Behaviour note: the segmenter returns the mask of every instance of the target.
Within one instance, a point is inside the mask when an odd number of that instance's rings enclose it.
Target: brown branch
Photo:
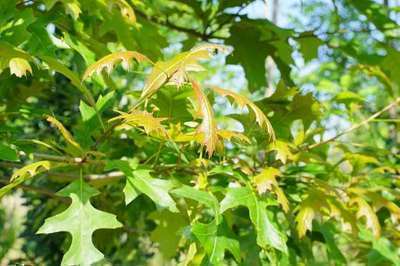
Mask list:
[[[383,113],[387,111],[391,108],[399,104],[400,102],[400,97],[379,111],[375,113],[366,119],[356,124],[344,131],[324,141],[319,142],[308,146],[300,150],[308,150],[313,149],[328,143],[334,141],[342,136],[351,132],[367,124],[372,121]]]

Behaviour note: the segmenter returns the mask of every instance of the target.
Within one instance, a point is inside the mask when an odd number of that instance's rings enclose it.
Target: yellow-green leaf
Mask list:
[[[259,193],[261,194],[266,192],[267,190],[272,191],[276,194],[277,198],[277,200],[282,207],[285,212],[288,212],[289,208],[289,205],[288,200],[285,195],[283,191],[280,187],[276,179],[277,176],[280,175],[280,171],[278,169],[271,167],[267,167],[269,168],[264,169],[260,174],[254,177],[254,179],[253,179]]]
[[[22,58],[16,57],[11,59],[10,59],[9,63],[10,73],[13,74],[18,77],[26,76],[28,71],[29,72],[32,74],[32,70],[30,65],[28,61]]]
[[[56,163],[49,161],[39,161],[25,166],[15,171],[10,179],[10,183],[0,189],[0,198],[9,191],[23,182],[33,177],[38,174],[49,170],[52,168],[58,167],[63,165],[65,164],[60,163]]]
[[[138,62],[146,61],[151,63],[151,60],[144,55],[135,51],[125,51],[121,52],[116,52],[105,56],[96,62],[92,64],[88,67],[83,75],[82,80],[84,80],[91,76],[95,73],[100,74],[105,68],[109,74],[113,68],[115,64],[121,61],[124,68],[128,69],[130,65],[130,59],[134,59]]]
[[[363,217],[364,216],[366,220],[366,227],[372,230],[374,236],[377,238],[380,236],[381,232],[381,227],[377,218],[376,214],[369,204],[361,197],[356,197],[351,200],[352,205],[354,203],[358,205],[357,218]]]
[[[109,120],[111,122],[117,120],[123,120],[122,126],[127,125],[135,127],[142,127],[146,134],[156,133],[166,137],[169,135],[161,123],[163,121],[167,118],[155,118],[152,114],[145,111],[135,110],[130,111],[132,112],[126,113],[120,112],[120,115]]]
[[[219,50],[220,51],[225,49],[222,45],[208,44],[203,44],[195,47],[188,52],[180,53],[170,60],[157,62],[154,66],[151,72],[146,81],[146,83],[141,95],[142,98],[146,98],[152,95],[164,84],[169,80],[174,81],[179,85],[183,82],[182,79],[185,79],[185,73],[189,71],[195,71],[202,70],[202,67],[198,65],[198,61],[202,59],[206,59],[210,58],[212,54],[211,52],[215,50]]]
[[[197,82],[192,82],[192,85],[198,105],[198,113],[202,118],[202,122],[198,128],[198,132],[204,133],[204,138],[203,143],[206,147],[207,152],[210,157],[215,149],[218,139],[216,122],[214,117],[214,113],[211,105],[207,97],[202,90]]]
[[[81,146],[77,143],[69,131],[64,127],[62,123],[55,118],[51,116],[47,116],[47,121],[51,123],[52,125],[58,129],[67,142],[77,149],[78,151],[82,151],[82,150]]]
[[[241,108],[247,107],[248,108],[253,111],[255,116],[256,120],[260,127],[265,128],[270,137],[270,138],[273,142],[275,139],[275,135],[274,131],[270,122],[261,109],[245,96],[238,94],[232,91],[220,88],[215,87],[211,88],[217,93],[225,97],[227,96],[232,98],[237,105]]]

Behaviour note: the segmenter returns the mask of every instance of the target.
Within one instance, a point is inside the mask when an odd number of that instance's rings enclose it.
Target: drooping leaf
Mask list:
[[[82,80],[87,79],[95,73],[100,74],[105,68],[109,74],[113,68],[115,64],[121,61],[123,68],[128,69],[130,65],[130,60],[134,59],[138,62],[146,61],[147,62],[152,62],[146,56],[142,54],[135,51],[124,51],[122,52],[116,52],[108,55],[102,58],[88,67],[82,76]]]
[[[13,74],[18,77],[26,76],[28,72],[32,74],[32,69],[28,61],[22,58],[13,58],[9,60],[10,73]]]
[[[261,194],[266,192],[268,190],[272,191],[276,194],[277,198],[277,200],[280,204],[285,212],[288,212],[289,208],[289,205],[288,200],[285,195],[283,191],[280,187],[276,179],[276,177],[280,175],[280,171],[278,169],[271,167],[267,167],[269,168],[264,169],[261,173],[253,178],[255,184],[259,193]]]
[[[210,157],[213,153],[215,149],[217,142],[218,142],[217,127],[212,107],[207,97],[203,91],[200,87],[196,82],[192,82],[192,86],[195,93],[196,101],[197,99],[198,108],[197,112],[202,118],[202,123],[198,128],[198,132],[204,133],[204,141],[203,143],[206,147],[207,152]]]
[[[220,202],[221,207],[220,211],[222,213],[229,209],[240,206],[244,206],[248,208],[250,217],[257,233],[257,244],[263,248],[272,247],[285,253],[287,253],[286,238],[285,234],[276,227],[268,215],[266,203],[258,199],[254,192],[248,187],[242,187],[238,188],[229,188],[224,199]]]
[[[373,234],[375,238],[379,238],[381,234],[381,227],[378,218],[376,214],[370,205],[361,197],[355,197],[350,201],[354,204],[358,204],[357,218],[365,217],[366,225],[366,227],[372,230]]]
[[[186,78],[185,73],[189,71],[196,71],[204,69],[198,64],[198,60],[207,59],[211,57],[211,53],[215,50],[226,50],[223,46],[212,44],[203,44],[195,47],[189,51],[177,55],[173,58],[167,61],[161,61],[156,63],[146,81],[146,83],[141,95],[142,98],[146,98],[152,95],[163,85],[169,80],[173,79],[175,84],[180,85],[184,82]]]
[[[221,265],[225,256],[224,255],[226,250],[230,252],[234,257],[238,261],[240,261],[240,248],[239,241],[233,238],[233,234],[229,230],[225,222],[217,224],[215,220],[208,224],[200,223],[198,222],[191,226],[191,231],[196,237],[204,248],[208,256],[209,262],[213,265]]]
[[[82,149],[80,145],[76,142],[74,138],[68,130],[64,127],[62,123],[55,118],[51,116],[47,116],[47,121],[51,123],[53,126],[57,128],[67,142],[68,143],[77,150],[77,151],[82,152]]]
[[[49,234],[59,232],[67,232],[71,235],[72,239],[71,245],[62,260],[61,265],[91,265],[105,257],[92,243],[92,236],[93,232],[99,229],[113,229],[121,227],[123,225],[117,220],[115,215],[95,209],[90,202],[90,198],[99,194],[99,192],[81,180],[76,180],[57,193],[61,197],[70,197],[72,201],[69,207],[61,213],[46,219],[44,224],[38,230],[37,234]]]
[[[265,128],[268,134],[269,134],[270,140],[274,141],[275,139],[275,135],[274,131],[270,122],[263,112],[262,113],[261,109],[245,96],[238,94],[232,91],[220,88],[214,87],[213,90],[219,94],[223,96],[227,96],[231,97],[236,104],[241,108],[247,107],[248,108],[253,111],[255,116],[256,120],[260,127]]]

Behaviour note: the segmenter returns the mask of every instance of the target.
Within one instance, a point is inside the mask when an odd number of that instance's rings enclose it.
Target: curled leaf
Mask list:
[[[215,149],[218,139],[216,122],[214,117],[214,113],[211,105],[207,97],[202,90],[197,82],[193,81],[192,86],[195,93],[195,96],[198,103],[198,113],[202,118],[202,122],[198,128],[198,132],[204,133],[204,138],[203,143],[206,147],[207,152],[210,157]]]
[[[79,151],[83,151],[82,150],[81,146],[77,143],[69,131],[64,127],[62,123],[55,118],[51,116],[47,116],[47,121],[51,123],[53,126],[57,128],[68,143],[70,144]]]
[[[274,141],[275,139],[275,134],[273,128],[268,119],[259,107],[246,97],[242,95],[235,93],[235,92],[220,88],[216,87],[212,88],[215,92],[225,97],[227,96],[232,98],[235,103],[241,108],[247,107],[248,108],[253,111],[254,115],[255,115],[256,121],[261,128],[265,128],[267,132],[270,137],[270,140]]]
[[[122,62],[122,66],[127,69],[130,65],[130,59],[134,59],[138,62],[146,61],[151,63],[151,60],[144,55],[135,51],[124,51],[122,52],[116,52],[105,56],[96,62],[90,65],[86,70],[83,75],[82,80],[84,80],[91,76],[95,73],[100,74],[105,68],[108,73],[110,73],[116,63],[120,61]]]
[[[12,189],[27,180],[31,178],[40,173],[50,170],[50,169],[64,165],[64,164],[60,163],[56,163],[49,161],[39,161],[25,166],[15,171],[10,179],[10,183],[0,189],[0,198]]]

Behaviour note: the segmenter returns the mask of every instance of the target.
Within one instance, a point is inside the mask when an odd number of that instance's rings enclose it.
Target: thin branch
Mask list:
[[[308,146],[300,150],[308,150],[313,149],[328,143],[334,141],[342,136],[351,132],[367,124],[372,121],[383,113],[387,111],[391,108],[399,104],[400,102],[400,97],[379,111],[375,113],[366,119],[359,123],[354,125],[346,130],[340,133],[335,136],[328,139]]]

